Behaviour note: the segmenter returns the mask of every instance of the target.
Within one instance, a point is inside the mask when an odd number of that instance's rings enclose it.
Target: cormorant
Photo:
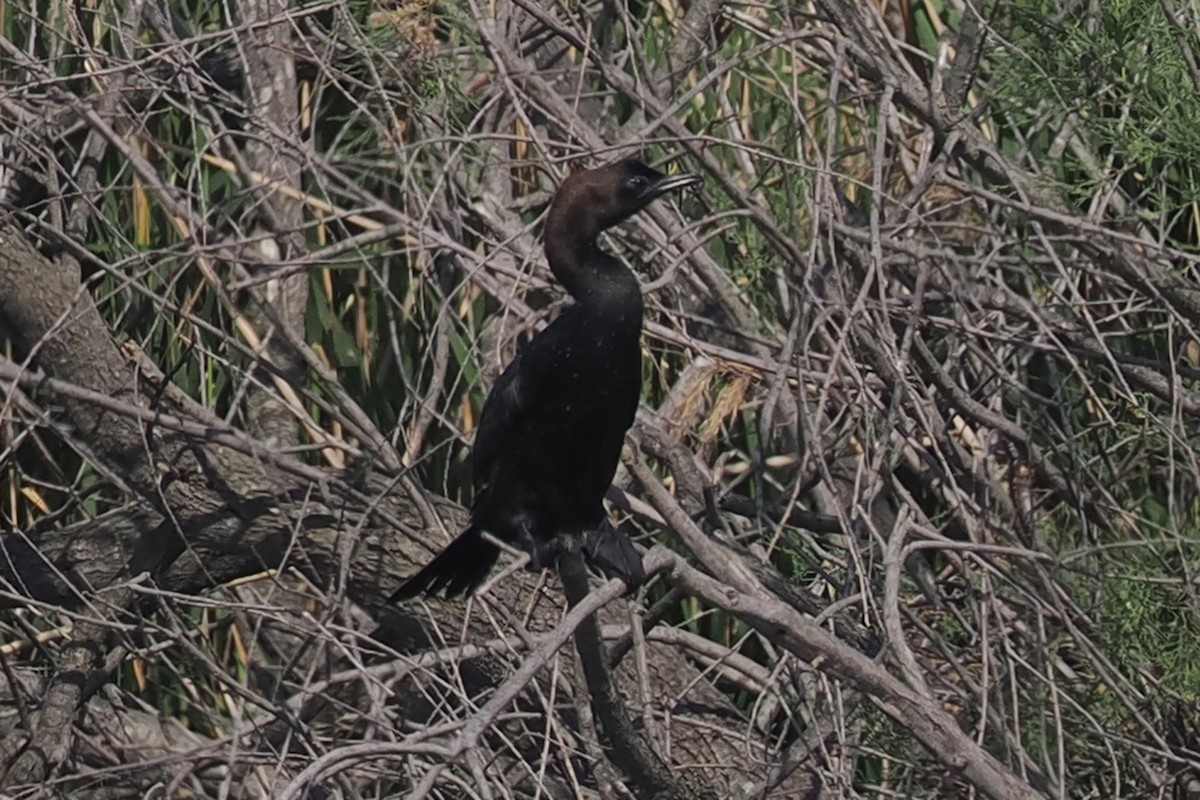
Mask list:
[[[575,301],[556,320],[526,344],[498,378],[484,403],[473,447],[472,466],[475,493],[470,525],[427,565],[409,579],[392,595],[392,601],[442,591],[449,597],[472,591],[481,584],[499,557],[499,548],[481,538],[484,531],[531,552],[534,567],[554,560],[559,533],[596,537],[592,563],[635,584],[643,580],[640,557],[626,536],[612,528],[601,504],[616,470],[625,434],[634,420],[641,386],[640,336],[643,316],[642,294],[636,276],[616,258],[597,247],[599,233],[622,222],[668,192],[702,183],[697,175],[668,176],[636,160],[624,160],[568,176],[554,196],[544,224],[545,250],[551,271]]]

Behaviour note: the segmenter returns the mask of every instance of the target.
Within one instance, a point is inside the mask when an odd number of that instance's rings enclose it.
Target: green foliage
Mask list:
[[[1191,699],[1200,698],[1200,623],[1192,594],[1181,580],[1166,585],[1149,577],[1167,571],[1179,575],[1193,575],[1200,566],[1200,541],[1193,541],[1187,547],[1187,569],[1180,569],[1181,559],[1171,546],[1139,551],[1132,559],[1126,558],[1126,576],[1115,575],[1105,582],[1109,590],[1100,599],[1100,610],[1110,646],[1105,650],[1114,663],[1124,671],[1148,670],[1161,677],[1161,689]]]
[[[1083,204],[1111,170],[1126,173],[1128,181],[1142,192],[1141,214],[1183,222],[1179,214],[1197,195],[1196,173],[1200,163],[1200,75],[1193,74],[1187,58],[1200,50],[1200,37],[1193,26],[1178,26],[1167,19],[1163,4],[1154,0],[1115,0],[1075,6],[1073,13],[1063,14],[1060,4],[1043,0],[1019,0],[1008,5],[1010,25],[1004,32],[1004,44],[993,51],[989,76],[990,98],[1018,128],[1043,132],[1029,141],[1044,148],[1050,146],[1058,129],[1068,124],[1089,145],[1095,145],[1108,164],[1079,159],[1079,150],[1067,147],[1058,178],[1075,199]],[[1185,245],[1196,245],[1190,228]]]

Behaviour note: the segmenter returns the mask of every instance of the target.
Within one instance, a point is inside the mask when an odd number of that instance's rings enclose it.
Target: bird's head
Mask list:
[[[572,173],[562,184],[553,198],[546,220],[546,238],[565,236],[590,244],[604,230],[622,222],[668,192],[702,184],[702,178],[693,174],[667,175],[637,160],[625,159],[597,168]]]

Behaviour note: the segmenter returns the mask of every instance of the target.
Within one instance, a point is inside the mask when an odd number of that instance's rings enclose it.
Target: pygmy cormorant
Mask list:
[[[545,250],[551,271],[575,301],[556,320],[524,346],[496,381],[483,406],[472,451],[472,468],[475,493],[470,525],[425,567],[407,580],[393,595],[394,600],[443,591],[448,598],[477,589],[499,557],[499,548],[481,538],[484,530],[531,553],[535,567],[553,559],[558,535],[607,531],[590,554],[594,564],[633,583],[642,579],[640,558],[625,535],[614,532],[605,516],[602,500],[614,476],[625,434],[634,420],[641,384],[640,336],[643,316],[642,294],[636,276],[616,258],[598,248],[599,233],[622,222],[667,192],[700,184],[698,175],[668,176],[636,160],[625,160],[570,175],[552,199],[544,227]]]

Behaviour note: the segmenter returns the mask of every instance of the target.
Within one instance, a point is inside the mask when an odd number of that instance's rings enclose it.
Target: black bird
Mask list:
[[[628,219],[665,193],[702,183],[696,175],[668,176],[636,160],[623,160],[599,168],[574,173],[565,180],[553,198],[544,225],[545,252],[552,272],[575,301],[550,325],[523,347],[497,380],[484,404],[472,450],[474,494],[470,525],[425,567],[407,580],[392,596],[392,601],[443,591],[448,598],[476,589],[498,560],[500,549],[481,538],[484,531],[531,552],[534,567],[553,560],[559,533],[587,536],[599,531],[593,563],[636,584],[642,577],[640,558],[627,537],[612,530],[601,503],[614,475],[625,435],[634,419],[641,386],[640,337],[644,307],[638,279],[619,260],[597,247],[599,233]]]

